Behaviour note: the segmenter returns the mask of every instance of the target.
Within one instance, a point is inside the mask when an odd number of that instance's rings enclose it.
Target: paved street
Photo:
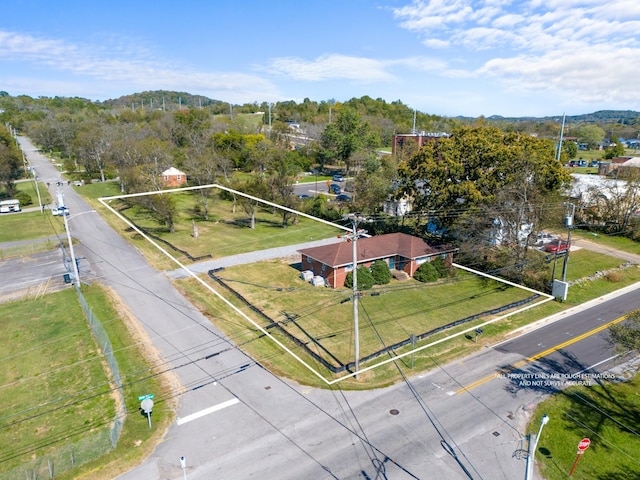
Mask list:
[[[525,361],[525,365],[542,365],[528,360],[533,354],[565,341],[566,325],[579,325],[583,333],[614,319],[622,310],[640,307],[640,300],[631,288],[610,298],[595,299],[590,310],[578,310],[542,321],[539,329],[530,328],[525,336],[501,345],[488,347],[472,357],[441,366],[435,365],[431,372],[410,376],[407,382],[383,389],[361,392],[312,389],[274,376],[238,349],[174,288],[167,274],[153,270],[136,251],[91,210],[72,187],[64,186],[66,204],[70,209],[69,224],[74,237],[81,241],[75,254],[87,258],[81,276],[101,281],[115,289],[145,330],[153,344],[179,380],[177,419],[151,456],[138,467],[119,478],[123,480],[182,479],[184,473],[189,480],[267,478],[290,479],[419,478],[510,480],[524,478],[525,425],[532,409],[549,391],[517,387],[507,378],[493,376],[499,367]],[[41,178],[57,178],[58,172],[23,136],[20,141],[30,162],[37,166]],[[589,368],[593,365],[581,361],[579,350],[571,367]],[[600,347],[599,360],[612,356]],[[179,457],[185,456],[186,470],[180,468]],[[455,456],[442,448],[445,441]],[[601,335],[592,336],[593,341],[602,342]],[[595,368],[607,368],[614,359]],[[411,371],[401,363],[404,372]]]

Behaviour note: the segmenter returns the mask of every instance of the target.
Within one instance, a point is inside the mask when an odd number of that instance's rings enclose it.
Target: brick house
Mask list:
[[[402,232],[357,239],[357,266],[370,266],[375,260],[384,260],[391,270],[401,270],[411,277],[421,264],[433,260],[438,257],[442,257],[447,265],[451,265],[455,248],[449,246],[441,247],[432,247],[423,239],[403,233]],[[339,288],[343,286],[347,274],[353,270],[353,246],[351,242],[344,241],[339,243],[299,250],[301,257],[301,271],[312,271],[314,275],[323,277],[326,284],[334,288]]]
[[[179,170],[174,167],[172,167],[162,172],[162,182],[165,187],[179,187],[185,185],[187,182],[187,174]]]

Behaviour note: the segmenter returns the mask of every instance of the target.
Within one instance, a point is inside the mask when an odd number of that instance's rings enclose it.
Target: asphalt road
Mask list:
[[[263,478],[294,479],[419,478],[511,480],[524,477],[525,462],[520,452],[526,448],[524,427],[534,406],[551,390],[514,385],[514,379],[496,374],[502,366],[515,365],[519,368],[537,367],[556,353],[549,347],[562,344],[577,334],[607,323],[620,312],[640,307],[640,296],[632,294],[599,299],[586,310],[578,310],[542,322],[542,327],[499,346],[489,346],[475,356],[435,368],[427,374],[411,375],[405,363],[402,367],[409,377],[408,382],[384,389],[358,392],[313,389],[277,378],[239,350],[175,290],[167,276],[150,268],[143,258],[86,205],[71,187],[65,187],[65,198],[71,212],[69,223],[73,236],[80,240],[76,255],[87,257],[80,275],[112,286],[129,307],[181,384],[175,392],[179,400],[176,422],[169,428],[164,440],[143,464],[119,478],[123,480],[145,479],[232,479]],[[40,177],[58,175],[54,167],[31,147],[27,139],[19,138],[29,160],[37,165]],[[579,342],[571,346],[575,364],[586,368],[612,356],[606,350],[585,360]],[[185,456],[186,469],[180,469],[179,457]],[[547,351],[548,355],[532,361],[537,354]],[[444,441],[455,456],[443,449]],[[558,368],[566,368],[566,364],[555,362]],[[566,356],[565,347],[559,353]]]
[[[53,250],[27,256],[23,256],[0,261],[0,300],[6,300],[16,298],[25,295],[39,295],[64,288],[63,276],[67,271],[61,250]]]

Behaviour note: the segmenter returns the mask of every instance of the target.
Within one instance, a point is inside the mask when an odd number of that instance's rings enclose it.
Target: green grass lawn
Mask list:
[[[548,480],[559,480],[567,478],[577,456],[577,443],[584,438],[589,438],[591,443],[576,466],[572,478],[576,480],[624,480],[637,478],[640,471],[640,436],[637,429],[640,424],[638,392],[640,388],[640,376],[636,375],[621,383],[604,382],[600,384],[593,382],[593,386],[583,386],[571,387],[553,396],[539,405],[528,427],[528,432],[537,432],[542,415],[547,414],[550,420],[543,429],[536,454],[536,460],[540,464],[543,477]]]
[[[113,400],[109,394],[96,395],[109,390],[108,381],[96,345],[86,324],[74,291],[70,289],[37,299],[18,301],[3,305],[3,320],[0,324],[0,346],[4,367],[0,372],[1,442],[5,446],[0,455],[0,470],[7,471],[36,453],[47,456],[53,455],[56,442],[77,443],[79,451],[89,442],[94,455],[96,448],[104,452],[110,448],[108,430],[115,411]]]
[[[123,215],[145,231],[157,237],[165,248],[181,262],[191,263],[189,256],[196,258],[205,257],[218,258],[246,252],[282,246],[300,244],[306,242],[335,236],[345,232],[325,224],[299,216],[294,224],[290,222],[286,228],[282,226],[282,216],[271,209],[259,209],[256,214],[256,227],[252,230],[248,225],[248,214],[238,205],[234,206],[231,201],[220,199],[217,194],[213,195],[209,208],[209,219],[205,221],[197,211],[198,193],[185,192],[169,194],[176,200],[177,212],[175,220],[175,233],[170,233],[164,226],[160,225],[145,212],[135,207],[120,211]],[[96,199],[102,196],[119,195],[118,185],[113,182],[107,182],[83,186],[78,189],[116,230],[122,232],[143,252],[150,263],[160,270],[176,268],[176,264],[170,261],[155,248],[133,231],[125,232],[128,228],[123,222],[105,209]],[[123,205],[115,199],[110,204],[117,208]],[[198,237],[194,237],[194,221],[198,231]]]
[[[415,281],[400,282],[394,281],[386,286],[378,286],[370,291],[365,291],[359,301],[361,355],[366,356],[379,350],[407,339],[412,334],[421,334],[454,321],[530,297],[531,293],[491,281],[486,282],[475,276],[463,273],[459,277],[431,284],[425,284]],[[286,264],[274,262],[262,262],[250,267],[236,267],[220,272],[220,276],[252,303],[296,336],[306,342],[316,338],[335,360],[347,363],[352,360],[353,309],[350,290],[314,287],[300,279],[298,270]]]
[[[16,183],[16,188],[20,191],[25,192],[30,195],[32,202],[30,205],[23,205],[22,208],[36,206],[38,206],[38,192],[40,195],[40,199],[43,205],[49,205],[52,201],[51,197],[46,186],[43,182],[38,182],[38,190],[36,190],[35,182],[31,181],[29,182],[20,182]]]
[[[420,335],[449,323],[531,297],[531,293],[493,281],[485,281],[476,276],[463,272],[458,277],[427,285],[413,280],[392,283],[363,292],[359,300],[359,332],[360,356],[365,357],[397,343],[408,340],[412,334]],[[354,353],[353,326],[353,308],[350,289],[315,288],[301,279],[297,265],[279,261],[269,261],[247,266],[229,268],[217,273],[221,278],[273,321],[281,324],[284,328],[335,367],[352,362]],[[269,340],[261,338],[260,332],[239,316],[219,305],[219,301],[192,280],[182,280],[179,285],[212,319],[230,337],[275,371],[303,383],[318,384],[316,379],[294,361],[288,360],[285,354]],[[306,354],[303,349],[289,341],[275,329],[269,329],[272,334],[329,378],[344,376],[346,372],[331,373]],[[398,373],[393,369],[379,368],[367,374],[367,387],[390,384]],[[417,345],[429,343],[500,315],[495,314],[482,317],[442,333],[432,334]],[[457,351],[461,343],[473,349],[477,344],[461,335],[458,339],[441,346],[437,351]],[[266,327],[269,322],[239,303],[239,308],[259,325]],[[421,368],[432,362],[428,358],[431,352],[423,356]],[[384,353],[368,364],[376,363],[388,357]],[[216,291],[225,292],[219,285],[210,282]],[[395,353],[408,351],[409,346],[398,349]],[[352,382],[350,388],[358,388],[358,382]]]
[[[0,243],[44,238],[64,233],[64,225],[60,229],[60,224],[47,210],[43,213],[39,212],[25,212],[10,214],[0,215]]]
[[[85,319],[74,289],[70,289],[40,297],[1,304],[3,320],[0,324],[0,349],[4,366],[0,373],[0,443],[3,447],[0,453],[0,479],[29,478],[48,478],[48,460],[52,463],[58,479],[78,478],[80,472],[92,471],[91,479],[108,478],[148,453],[162,433],[163,428],[172,418],[171,397],[159,379],[150,373],[151,360],[144,355],[131,334],[108,295],[99,287],[83,287],[88,301],[97,315],[102,319],[111,339],[125,384],[125,395],[129,413],[118,446],[112,449],[109,433],[115,414],[115,402],[102,357]],[[145,418],[137,414],[137,395],[154,392],[159,397],[154,420],[160,423],[160,429],[149,429]],[[71,470],[71,458],[77,467]],[[140,448],[131,449],[137,441]]]
[[[226,269],[218,274],[256,307],[268,314],[271,319],[282,324],[293,334],[304,341],[317,340],[321,346],[316,351],[335,363],[346,363],[353,360],[353,314],[350,290],[312,287],[300,280],[298,266],[284,262],[271,261]],[[494,282],[484,282],[472,275],[465,275],[432,286],[413,281],[405,283],[392,282],[389,286],[373,288],[379,297],[364,291],[359,301],[360,347],[362,356],[441,325],[524,298],[530,295],[516,288],[503,288]],[[640,269],[634,267],[597,280],[576,283],[570,287],[566,302],[550,302],[486,326],[479,342],[460,336],[415,354],[415,370],[432,368],[434,357],[440,362],[477,350],[484,344],[497,342],[514,329],[640,280]],[[270,341],[263,338],[255,328],[225,307],[202,286],[192,280],[182,280],[177,284],[226,334],[274,371],[303,383],[321,386],[317,379]],[[588,277],[594,273],[618,267],[624,261],[582,249],[571,253],[567,276],[568,280]],[[392,368],[380,367],[366,375],[367,387],[386,385],[397,380],[397,373]],[[305,355],[302,350],[272,329],[271,333],[302,357],[315,365],[315,361]],[[472,326],[473,322],[418,342],[417,347]],[[238,302],[244,313],[262,325],[266,322]],[[362,388],[362,383],[345,381],[345,388]],[[210,283],[218,292],[224,292],[216,283]],[[562,267],[559,262],[556,272],[558,278]],[[550,279],[552,265],[548,265]],[[406,352],[407,346],[397,352]],[[326,371],[327,379],[333,375]],[[477,320],[476,324],[490,317]]]

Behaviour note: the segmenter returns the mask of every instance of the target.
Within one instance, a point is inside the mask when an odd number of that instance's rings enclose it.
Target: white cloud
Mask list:
[[[510,90],[536,95],[548,93],[581,102],[604,102],[623,97],[635,103],[640,102],[640,93],[635,86],[640,78],[640,63],[633,60],[640,58],[640,3],[636,0],[614,0],[605,4],[600,0],[535,0],[515,2],[508,0],[442,0],[432,1],[414,0],[410,5],[393,10],[401,27],[417,33],[426,47],[438,46],[447,60],[462,65],[468,76],[495,80]],[[464,71],[444,67],[442,75],[452,77],[464,77]]]
[[[632,104],[640,104],[640,91],[636,88],[640,74],[635,63],[629,59],[640,58],[640,50],[622,49],[611,51],[605,46],[597,46],[567,55],[560,51],[541,56],[520,56],[508,58],[493,58],[476,72],[481,76],[487,75],[499,78],[510,90],[531,91],[554,91],[569,101],[607,103],[623,99]]]
[[[369,58],[340,55],[324,55],[311,61],[292,57],[276,58],[271,61],[268,68],[269,72],[287,76],[295,80],[320,81],[342,79],[353,80],[367,83],[393,80],[394,76],[387,71],[387,66],[385,62]]]
[[[19,62],[26,60],[34,65],[51,68],[59,72],[79,76],[63,82],[50,79],[44,81],[36,80],[26,81],[23,85],[37,86],[39,91],[65,95],[70,89],[75,89],[73,95],[84,96],[89,95],[93,98],[108,98],[114,89],[114,84],[122,84],[123,93],[136,88],[143,90],[165,89],[188,90],[211,94],[213,98],[223,98],[233,101],[245,102],[249,98],[257,100],[266,95],[272,97],[277,96],[276,90],[270,82],[254,75],[240,73],[210,72],[197,71],[173,62],[171,67],[166,67],[167,62],[158,62],[148,51],[130,46],[132,42],[122,39],[114,38],[112,43],[98,47],[89,45],[79,46],[58,40],[44,39],[0,30],[0,57],[10,61]],[[82,77],[93,77],[96,83],[89,85],[82,81]],[[4,80],[16,84],[15,80]]]

